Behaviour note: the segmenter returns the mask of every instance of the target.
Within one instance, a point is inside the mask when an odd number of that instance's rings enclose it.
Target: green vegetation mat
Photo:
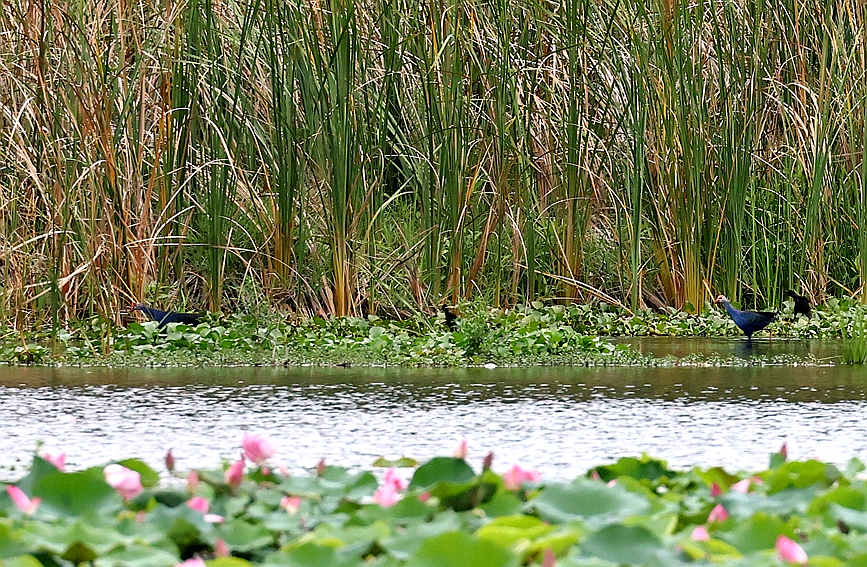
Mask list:
[[[719,358],[655,359],[604,339],[611,336],[738,337],[742,334],[725,312],[711,309],[699,317],[672,309],[661,312],[641,311],[632,313],[603,305],[544,306],[538,303],[505,311],[477,305],[464,306],[453,330],[447,328],[441,316],[420,315],[404,321],[390,321],[372,316],[292,321],[277,313],[237,314],[220,319],[213,317],[196,327],[173,323],[161,331],[154,322],[133,323],[127,328],[116,328],[97,318],[60,329],[20,333],[8,330],[0,335],[0,359],[9,363],[130,366],[349,365],[434,366],[570,364],[587,365],[648,365],[695,364],[732,365],[761,364],[825,364],[832,362],[798,357]],[[786,303],[781,317],[759,336],[835,339],[851,337],[863,324],[866,308],[855,302],[834,300],[816,311],[812,319],[791,317],[791,304]]]
[[[401,466],[377,474],[321,464],[309,474],[296,475],[269,467],[270,445],[258,436],[246,436],[244,442],[246,456],[222,469],[198,471],[160,476],[145,463],[134,459],[79,471],[61,472],[63,456],[35,456],[29,472],[0,492],[0,564],[9,567],[87,565],[173,566],[185,559],[187,566],[238,567],[249,565],[305,567],[335,566],[514,567],[521,565],[580,567],[715,565],[761,567],[808,562],[813,566],[867,566],[867,483],[859,476],[865,467],[854,458],[844,469],[819,461],[787,462],[784,449],[772,456],[768,471],[736,475],[719,468],[677,471],[650,457],[623,458],[610,465],[596,467],[572,481],[552,481],[516,465],[495,463],[489,454],[482,465],[457,457],[436,457],[420,465],[407,458],[393,463],[381,459],[373,466]]]

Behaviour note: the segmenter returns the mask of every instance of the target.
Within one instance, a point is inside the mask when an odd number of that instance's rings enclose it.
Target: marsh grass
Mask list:
[[[115,320],[131,299],[157,299],[173,307],[238,308],[244,289],[258,289],[263,301],[304,314],[357,314],[363,301],[394,314],[474,297],[502,307],[536,299],[569,302],[598,298],[637,309],[649,304],[701,310],[712,291],[722,291],[746,307],[778,305],[785,287],[803,288],[813,298],[859,294],[867,299],[867,119],[866,5],[853,0],[805,9],[796,2],[640,2],[572,0],[539,3],[523,0],[423,2],[342,0],[30,3],[18,0],[0,7],[0,320],[18,326],[99,315]],[[599,239],[615,243],[617,261],[602,263],[592,255]]]

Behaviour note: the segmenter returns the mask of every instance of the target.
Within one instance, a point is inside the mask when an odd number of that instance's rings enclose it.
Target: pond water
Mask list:
[[[461,439],[468,439],[471,460],[477,463],[489,449],[495,452],[495,468],[501,470],[514,463],[539,469],[546,477],[571,478],[593,465],[644,452],[667,460],[676,467],[722,465],[732,470],[766,468],[768,454],[787,440],[792,458],[817,458],[842,464],[852,456],[867,457],[867,367],[638,368],[420,369],[88,369],[0,368],[0,477],[18,476],[10,470],[27,461],[37,442],[66,451],[68,464],[75,468],[135,455],[159,466],[166,449],[173,448],[179,467],[210,466],[236,456],[243,431],[265,432],[279,449],[275,462],[292,468],[313,467],[321,457],[334,464],[369,467],[378,456],[425,459],[437,454],[450,454]],[[668,341],[666,348],[682,350],[740,348],[739,341],[690,340]],[[773,348],[787,352],[820,351],[834,357],[834,346],[779,341]]]

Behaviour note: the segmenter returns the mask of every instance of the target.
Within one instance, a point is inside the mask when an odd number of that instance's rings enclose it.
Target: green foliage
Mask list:
[[[508,310],[493,309],[478,303],[462,305],[454,332],[446,328],[441,315],[433,317],[420,313],[403,320],[387,320],[375,316],[293,320],[265,308],[253,314],[237,314],[223,318],[210,317],[198,325],[170,324],[161,331],[154,322],[134,323],[124,330],[92,319],[55,333],[52,329],[38,329],[25,335],[28,350],[39,357],[21,361],[21,335],[7,332],[0,343],[0,361],[16,364],[208,365],[220,364],[375,364],[419,366],[570,364],[599,365],[670,364],[669,360],[644,358],[625,345],[619,345],[605,337],[667,336],[672,337],[742,337],[742,333],[723,310],[709,309],[701,316],[670,309],[657,312],[646,310],[631,312],[604,304],[550,305],[535,302]],[[853,300],[833,300],[816,308],[813,317],[792,319],[792,303],[784,303],[780,317],[763,332],[776,337],[833,339],[844,338],[844,361],[857,362],[858,345],[863,343],[865,307]],[[685,357],[682,364],[722,363],[747,364],[744,360],[705,360]],[[792,363],[784,357],[769,362]]]
[[[731,474],[720,469],[671,470],[663,462],[644,456],[590,469],[604,472],[609,479],[581,477],[567,483],[543,479],[531,485],[509,488],[503,477],[489,470],[478,473],[461,459],[437,457],[415,468],[409,488],[400,491],[400,500],[392,507],[381,507],[373,496],[381,480],[368,472],[355,473],[333,465],[309,476],[249,471],[240,486],[230,490],[223,482],[223,470],[198,470],[199,484],[182,489],[174,478],[124,503],[104,481],[99,468],[63,473],[37,457],[27,475],[13,483],[31,497],[42,498],[32,515],[18,509],[4,490],[0,491],[0,564],[27,567],[73,563],[169,567],[195,555],[206,560],[209,567],[280,566],[304,567],[431,566],[515,567],[541,565],[546,555],[554,554],[557,565],[589,567],[703,565],[780,565],[774,545],[781,534],[801,544],[813,565],[860,565],[864,558],[864,535],[867,531],[867,481],[860,477],[857,462],[843,470],[818,461],[784,462],[766,472]],[[730,485],[740,479],[752,479],[746,492],[726,491],[714,497],[709,483],[723,481]],[[455,496],[483,487],[490,492],[485,499],[455,507]],[[184,503],[194,496],[208,500],[211,518]],[[721,503],[731,517],[718,523],[706,520],[710,510]],[[300,498],[298,510],[284,508],[282,501],[288,496]],[[692,538],[695,527],[705,526],[710,539]],[[155,495],[175,491],[181,498],[170,501]],[[510,513],[492,514],[508,500]],[[144,468],[143,462],[131,458],[122,462]],[[230,556],[216,557],[223,548]]]

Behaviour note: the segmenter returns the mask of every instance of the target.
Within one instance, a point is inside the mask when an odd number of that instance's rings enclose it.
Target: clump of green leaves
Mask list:
[[[781,535],[797,543],[813,565],[853,565],[863,563],[864,504],[867,499],[867,483],[858,475],[865,467],[855,459],[844,468],[813,460],[789,463],[784,454],[774,454],[769,469],[755,473],[732,473],[721,468],[673,470],[663,461],[644,456],[622,458],[570,481],[554,480],[517,467],[499,466],[487,459],[480,469],[460,457],[436,457],[422,464],[406,459],[385,474],[322,465],[309,474],[285,474],[265,466],[250,465],[241,476],[226,475],[226,468],[197,470],[194,482],[162,481],[159,474],[142,461],[130,458],[119,463],[141,481],[135,490],[108,485],[103,467],[63,472],[36,455],[28,472],[0,491],[0,560],[3,564],[29,566],[87,563],[99,566],[130,564],[170,566],[197,557],[210,567],[341,565],[347,567],[455,566],[471,564],[480,567],[516,567],[523,565],[610,566],[678,565],[775,566],[783,564],[776,544]]]

